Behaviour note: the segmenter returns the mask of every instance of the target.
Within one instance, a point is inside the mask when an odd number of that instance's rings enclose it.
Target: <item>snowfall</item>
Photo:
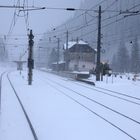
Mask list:
[[[2,82],[1,98],[0,127],[0,140],[33,140],[32,134],[26,119],[19,103],[13,91],[7,78],[7,74],[8,74],[25,109],[37,134],[38,140],[134,140],[132,139],[140,140],[140,124],[133,121],[110,110],[75,93],[77,92],[90,98],[131,118],[140,123],[140,82],[138,78],[136,81],[132,81],[133,74],[118,76],[117,77],[113,76],[109,77],[105,76],[103,81],[97,83],[94,76],[89,79],[95,81],[95,86],[84,83],[79,82],[69,78],[59,76],[48,72],[37,70],[33,70],[33,82],[31,86],[28,85],[27,76],[27,69],[24,69],[21,73],[14,68],[4,67],[0,67],[0,73],[7,72],[3,75]],[[129,96],[118,95],[114,93],[107,91],[106,92],[112,95],[104,94],[95,90],[92,90],[96,87],[99,87],[125,94]],[[135,99],[128,97],[130,96],[137,97]],[[115,96],[120,97],[115,99]]]

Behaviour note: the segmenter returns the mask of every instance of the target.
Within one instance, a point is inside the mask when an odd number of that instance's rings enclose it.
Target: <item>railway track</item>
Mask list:
[[[127,97],[138,100],[139,102],[140,100],[140,98],[133,96],[131,96],[127,94],[115,91],[104,88],[98,87],[96,85],[96,88],[100,89],[114,93],[118,95],[120,95],[126,97]]]
[[[74,97],[68,94],[65,93],[63,89],[68,90],[78,95],[79,96],[80,96],[93,103],[97,104],[105,109],[106,109],[114,113],[115,113],[120,116],[125,118],[126,119],[130,120],[128,121],[133,121],[131,122],[138,124],[136,125],[140,125],[140,122],[135,119],[132,118],[112,108],[108,106],[104,105],[104,104],[86,96],[86,94],[84,95],[79,92],[76,91],[63,85],[64,84],[60,84],[60,82],[57,82],[51,79],[47,78],[47,81],[45,78],[44,82],[52,87],[58,91],[60,91],[58,92],[64,95],[78,104],[83,107],[87,110],[91,112],[93,114],[100,118],[111,125],[112,126],[116,128],[116,129],[120,131],[124,134],[126,135],[130,138],[134,140],[136,140],[136,138],[131,135],[124,130],[120,128],[120,127],[116,125],[109,120],[104,117],[96,112],[92,109],[78,100],[74,98]],[[62,88],[58,88],[58,86],[60,87]],[[43,78],[42,79],[43,81]]]
[[[102,89],[100,90],[108,91],[112,93],[126,97],[127,97],[138,100],[140,101],[140,98],[133,96],[128,95],[128,94],[115,91],[108,89],[96,86],[93,88],[96,89],[94,88],[98,89]],[[82,86],[87,87],[85,85]],[[138,85],[137,84],[137,86],[138,86]],[[88,88],[89,88],[89,87],[88,86]]]
[[[140,88],[140,84],[135,84],[137,83],[132,82],[133,85]]]
[[[120,115],[136,123],[140,125],[140,122],[130,117],[125,115],[125,114],[119,112],[114,109],[111,108],[95,100],[91,98],[90,98],[84,94],[84,95],[79,92],[76,91],[61,84],[57,82],[50,79],[48,80],[53,81],[51,82],[55,83],[60,86],[63,87],[63,88],[71,91],[78,95],[83,97],[101,106],[107,109]]]
[[[11,87],[12,88],[15,95],[17,99],[22,110],[26,120],[28,124],[30,129],[33,136],[33,138],[34,140],[38,140],[38,138],[32,123],[31,120],[28,115],[21,100],[19,97],[17,92],[13,84],[12,83],[12,82],[9,76],[9,72],[7,75],[7,78]]]
[[[2,81],[3,77],[6,72],[3,72],[0,76],[0,115],[1,113],[1,109],[2,99],[1,101],[2,93]]]
[[[76,85],[80,85],[80,86],[84,87],[93,91],[95,91],[108,96],[111,97],[121,100],[127,102],[140,106],[140,101],[139,103],[140,99],[140,98],[128,95],[124,93],[117,92],[112,90],[104,89],[106,88],[97,87],[92,85],[92,86],[88,84],[83,84],[82,82],[74,80],[67,80],[63,78],[60,79],[67,82],[71,81],[69,82],[73,81],[75,86],[76,83]]]
[[[77,82],[74,84],[81,85],[84,87],[89,89],[98,91],[103,93],[103,91],[105,95],[106,93],[106,91],[110,93],[113,93],[113,95],[108,94],[108,95],[116,97],[121,97],[119,96],[130,98],[128,99],[133,99],[139,101],[140,101],[140,98],[133,96],[128,95],[128,94],[115,91],[100,87],[96,86],[92,87],[94,86],[90,87],[92,86],[86,86],[85,84],[81,84],[79,81],[79,83]],[[126,101],[131,102],[132,102],[132,103],[140,105],[139,103],[128,100]],[[123,100],[125,98],[119,98]],[[115,95],[120,95],[118,96],[113,96]]]
[[[73,80],[71,81],[75,82],[75,84],[80,85],[88,89],[90,89],[94,91],[96,91],[109,96],[120,99],[120,100],[124,100],[124,101],[132,103],[140,106],[140,103],[136,101],[140,101],[140,98],[133,96],[128,95],[128,94],[115,91],[103,88],[96,86],[92,86],[95,85],[94,82],[86,82],[88,81],[84,82],[84,80],[80,81],[82,80],[74,80],[70,79],[72,80],[66,80],[63,78],[60,79],[64,80],[68,82],[69,81]],[[83,84],[83,82],[85,83],[87,84]],[[135,101],[133,101],[134,98]],[[44,70],[43,72],[45,72]],[[111,94],[112,93],[114,94]],[[125,97],[127,98],[124,98]]]

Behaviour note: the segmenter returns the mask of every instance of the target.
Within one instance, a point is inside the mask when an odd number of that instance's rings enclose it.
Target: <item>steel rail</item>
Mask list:
[[[16,90],[15,89],[14,85],[12,83],[8,74],[7,73],[7,78],[11,86],[11,88],[12,88],[14,92],[16,97],[17,97],[17,99],[21,107],[27,121],[29,126],[34,139],[34,140],[38,140],[38,138],[32,123],[24,107],[24,106],[19,97]]]
[[[95,115],[109,124],[114,127],[118,130],[122,132],[122,133],[126,135],[130,138],[134,140],[138,140],[137,139],[128,133],[124,130],[122,129],[118,126],[113,123],[107,119],[95,112],[91,109],[89,108],[88,107],[77,100],[75,99],[71,96],[65,93],[61,90],[55,86],[51,84],[50,83],[50,82],[47,82],[48,85],[52,87],[58,91],[62,94],[64,95],[78,104],[90,112]],[[50,81],[50,79],[48,80]]]
[[[82,94],[76,91],[61,84],[57,82],[50,79],[48,80],[58,85],[63,88],[73,92],[73,93],[77,93],[76,94],[89,100],[92,102],[94,102],[94,103],[99,105],[105,108],[106,109],[107,109],[117,114],[130,120],[140,125],[140,122],[122,113],[118,111],[116,111],[116,110],[111,108],[111,107],[104,105],[104,104],[97,101],[93,99],[88,97],[88,96]]]
[[[1,115],[1,111],[2,101],[2,81],[3,77],[6,72],[7,71],[3,72],[0,76],[0,113]]]

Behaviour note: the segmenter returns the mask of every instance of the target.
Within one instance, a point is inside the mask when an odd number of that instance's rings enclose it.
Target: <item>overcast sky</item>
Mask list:
[[[73,15],[73,12],[68,11],[54,10],[41,10],[39,11],[33,11],[29,12],[29,27],[36,33],[42,33],[55,27],[58,25],[59,25],[65,21],[71,16]],[[35,6],[42,7],[59,7],[70,7],[79,8],[80,4],[82,0],[28,0],[30,5],[32,6],[34,4]],[[6,35],[8,33],[10,26],[14,13],[14,9],[6,9],[0,8],[0,20],[1,18],[0,27],[0,34],[4,34]],[[23,17],[19,17],[17,21],[15,27],[13,31],[13,34],[25,34],[26,28],[25,24],[24,19]],[[16,0],[1,0],[0,3],[0,5],[12,5],[18,1]],[[21,4],[22,2],[24,0],[21,0]]]
[[[41,10],[37,11],[33,11],[29,12],[29,29],[32,29],[35,36],[34,42],[35,40],[35,46],[33,47],[36,47],[40,38],[42,38],[43,34],[44,33],[51,30],[57,26],[60,25],[72,16],[73,16],[74,12],[70,11],[58,10]],[[25,22],[25,18],[22,17],[18,17],[15,25],[10,36],[8,40],[6,36],[6,47],[9,52],[9,56],[11,60],[15,60],[19,59],[20,55],[22,55],[28,47],[28,40],[26,35],[27,35],[26,25]],[[80,5],[82,0],[25,0],[26,2],[28,1],[28,5],[32,6],[43,7],[62,8],[72,7],[75,8],[79,8]],[[12,22],[12,19],[14,15],[14,9],[12,9],[0,8],[0,37],[4,38],[4,35],[7,35],[10,29],[10,26]],[[0,0],[0,5],[16,5],[16,4],[18,0]],[[21,1],[19,2],[22,3],[22,5],[24,0],[19,0]],[[21,16],[23,15],[23,12],[21,12],[20,15]],[[40,35],[35,35],[37,34],[42,34]]]

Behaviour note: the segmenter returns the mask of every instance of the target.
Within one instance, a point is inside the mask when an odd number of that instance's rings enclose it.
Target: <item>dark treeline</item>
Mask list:
[[[76,11],[73,17],[60,26],[56,27],[47,33],[43,38],[45,40],[44,43],[41,43],[38,45],[48,48],[48,52],[46,48],[46,57],[42,58],[46,65],[48,65],[50,61],[49,59],[51,54],[52,48],[57,47],[57,43],[53,36],[59,37],[61,41],[60,43],[61,49],[63,49],[63,45],[66,41],[66,32],[69,31],[69,41],[74,40],[81,39],[89,43],[89,45],[96,49],[97,47],[97,31],[98,13],[98,9],[100,4],[102,7],[102,47],[101,52],[102,50],[101,57],[102,61],[108,62],[113,67],[113,71],[124,72],[140,72],[140,67],[139,69],[140,61],[140,41],[140,27],[139,29],[140,21],[139,9],[140,7],[140,1],[138,0],[133,1],[129,0],[122,1],[122,0],[86,0],[81,3],[80,9],[91,9],[93,10],[81,11]],[[63,50],[59,52],[63,53]]]

